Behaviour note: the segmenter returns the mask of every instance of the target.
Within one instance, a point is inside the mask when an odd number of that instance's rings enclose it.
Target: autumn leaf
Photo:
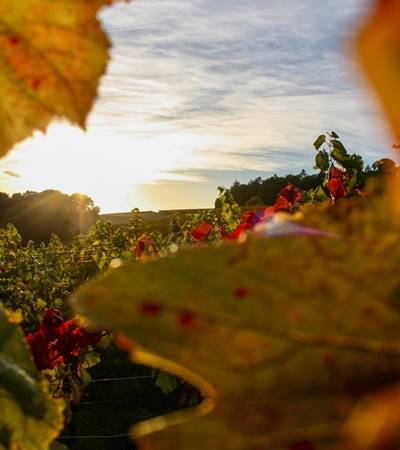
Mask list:
[[[109,43],[96,18],[96,14],[102,6],[113,3],[113,0],[83,0],[65,1],[43,0],[0,0],[0,157],[5,155],[14,145],[29,136],[36,130],[45,131],[52,118],[66,118],[84,129],[87,116],[92,107],[97,91],[99,79],[107,66]]]
[[[59,400],[52,400],[44,385],[38,380],[38,376],[33,363],[32,357],[24,340],[22,332],[18,325],[10,321],[13,316],[8,318],[0,305],[0,439],[0,449],[7,449],[35,450],[40,449],[46,450],[62,429],[64,420],[63,413],[63,402]]]
[[[400,140],[400,112],[399,108],[400,102],[400,2],[397,0],[375,0],[375,6],[367,22],[363,27],[357,39],[357,50],[361,63],[384,108],[387,117],[397,140]]]
[[[127,264],[79,290],[72,299],[73,306],[96,325],[122,334],[132,345],[131,355],[134,361],[163,369],[180,376],[198,387],[206,399],[197,407],[138,424],[131,429],[141,448],[163,450],[223,450],[333,449],[341,439],[343,426],[360,400],[366,395],[398,381],[400,374],[400,310],[398,269],[400,262],[400,238],[396,226],[390,223],[390,206],[371,197],[333,207],[311,208],[305,212],[305,222],[321,220],[326,230],[345,238],[340,239],[297,237],[268,239],[252,234],[243,245],[228,243],[220,247],[182,250],[175,256],[151,262]]]
[[[399,428],[400,418],[400,388],[398,385],[370,395],[361,400],[354,410],[348,421],[345,425],[343,434],[344,438],[339,449],[348,450],[375,450],[396,449],[400,447],[400,432]]]

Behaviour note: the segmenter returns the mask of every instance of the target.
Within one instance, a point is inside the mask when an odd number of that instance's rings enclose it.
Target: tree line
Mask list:
[[[28,191],[24,193],[17,193],[10,196],[0,191],[0,228],[5,227],[9,222],[17,228],[25,242],[32,240],[38,243],[43,242],[48,242],[53,233],[65,242],[69,241],[76,235],[87,230],[98,218],[100,211],[91,198],[83,194],[76,194],[68,195],[56,190],[47,190],[40,192]]]
[[[258,177],[246,183],[240,183],[238,180],[234,181],[229,190],[236,202],[242,206],[246,205],[251,206],[271,205],[274,204],[281,190],[289,183],[306,191],[310,189],[314,189],[321,185],[323,180],[323,173],[313,174],[308,174],[303,168],[299,174],[290,174],[283,176],[274,175],[267,178]],[[366,179],[378,176],[391,171],[397,169],[394,162],[387,157],[376,162],[371,166],[367,165],[362,171]],[[215,208],[219,207],[218,198],[215,202]]]

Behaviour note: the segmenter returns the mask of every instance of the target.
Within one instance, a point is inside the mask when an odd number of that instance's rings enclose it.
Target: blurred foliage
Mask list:
[[[10,223],[16,226],[24,242],[33,240],[37,243],[49,241],[52,234],[57,235],[63,242],[68,242],[79,233],[85,232],[98,220],[99,209],[89,196],[82,194],[67,195],[55,190],[47,190],[40,193],[29,191],[22,194],[18,193],[11,196],[0,192],[0,228]]]
[[[374,6],[371,10],[370,16],[357,37],[357,50],[359,59],[368,78],[383,107],[394,134],[397,144],[400,140],[400,114],[398,105],[400,104],[400,91],[399,87],[400,73],[399,63],[400,45],[400,5],[398,0],[374,0]]]
[[[134,428],[133,433],[137,437],[162,428],[162,432],[146,439],[151,441],[153,449],[185,448],[198,449],[223,448],[263,449],[294,448],[302,442],[309,442],[312,448],[331,449],[339,445],[343,424],[363,397],[397,382],[400,374],[400,319],[398,309],[400,246],[398,230],[391,213],[391,206],[384,197],[369,195],[335,205],[307,206],[304,212],[304,222],[336,234],[338,239],[296,237],[274,240],[256,234],[249,236],[244,244],[226,244],[220,248],[183,249],[178,255],[143,264],[131,262],[79,290],[74,296],[74,307],[99,327],[107,327],[128,337],[135,342],[132,352],[134,361],[168,369],[196,384],[207,398],[195,414],[213,409],[212,413],[177,429],[164,429],[167,425],[185,420],[185,415],[147,422]]]
[[[63,402],[51,399],[45,384],[39,381],[39,377],[34,367],[32,358],[23,337],[22,331],[18,325],[18,315],[6,312],[0,305],[0,445],[0,449],[14,449],[27,450],[48,449],[63,427]]]
[[[96,14],[102,6],[112,4],[114,0],[76,0],[72,3],[49,0],[1,0],[0,5],[0,83],[2,90],[0,101],[1,118],[0,127],[0,157],[5,155],[16,143],[28,137],[36,130],[45,131],[50,121],[55,118],[63,117],[84,128],[88,114],[96,97],[99,80],[105,71],[108,60],[109,43],[96,18]]]

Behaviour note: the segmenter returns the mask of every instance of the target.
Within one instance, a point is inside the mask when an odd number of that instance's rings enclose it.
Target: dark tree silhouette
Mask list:
[[[0,192],[0,227],[4,227],[9,223],[13,223],[22,235],[24,241],[33,240],[36,242],[47,242],[53,233],[59,237],[64,241],[69,241],[75,235],[85,231],[97,220],[99,212],[99,208],[95,206],[93,200],[88,196],[81,194],[66,195],[56,190],[47,190],[40,193],[31,191],[28,191],[22,194],[18,193],[10,197],[6,194]]]

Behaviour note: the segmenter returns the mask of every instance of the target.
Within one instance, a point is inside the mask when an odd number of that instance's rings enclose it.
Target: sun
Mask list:
[[[195,164],[196,149],[199,144],[199,137],[188,133],[171,129],[145,136],[137,136],[127,133],[123,134],[114,129],[93,127],[85,132],[62,121],[50,126],[46,134],[38,133],[15,148],[0,164],[2,176],[2,188],[9,192],[23,192],[27,190],[40,191],[47,189],[56,189],[68,194],[80,192],[90,196],[103,212],[116,211],[127,211],[137,206],[142,209],[151,209],[151,199],[143,199],[139,192],[144,185],[155,184],[161,180],[182,180],[185,176],[178,173],[181,168]],[[18,176],[11,177],[7,172]]]

